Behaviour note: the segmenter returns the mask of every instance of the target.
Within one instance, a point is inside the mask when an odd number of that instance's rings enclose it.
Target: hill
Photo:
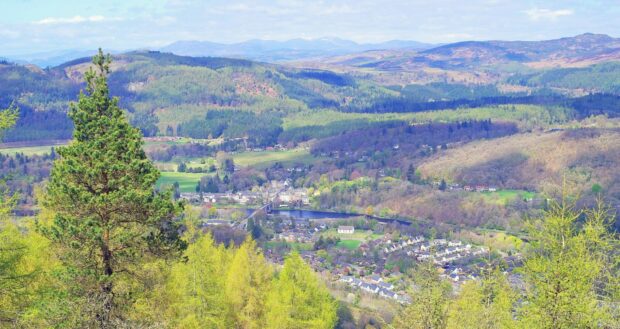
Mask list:
[[[620,131],[616,128],[579,128],[556,131],[520,134],[489,140],[477,141],[452,149],[428,159],[418,168],[423,176],[441,178],[464,185],[477,185],[496,186],[500,188],[545,191],[553,195],[557,186],[561,186],[565,179],[571,186],[579,186],[578,192],[588,195],[593,185],[598,184],[606,190],[608,195],[618,199],[620,195],[620,177],[615,169],[620,160]]]
[[[139,126],[147,136],[162,135],[177,135],[198,138],[225,136],[232,138],[242,138],[252,122],[260,122],[255,132],[266,131],[268,136],[255,137],[254,142],[266,147],[266,141],[273,141],[288,117],[297,113],[310,113],[319,110],[372,113],[411,112],[517,104],[566,107],[575,109],[579,117],[602,113],[614,116],[620,112],[620,64],[611,60],[618,47],[618,40],[607,36],[587,34],[580,36],[547,41],[526,42],[510,41],[463,42],[418,51],[409,49],[368,51],[363,53],[284,65],[243,59],[219,57],[191,57],[153,51],[137,51],[115,55],[109,82],[113,94],[118,95],[133,124]],[[32,65],[0,63],[0,108],[15,102],[23,111],[16,128],[8,135],[8,141],[63,139],[70,137],[71,126],[65,115],[69,103],[83,86],[82,73],[91,65],[88,57],[72,60],[55,67],[43,69]],[[245,43],[239,48],[267,52],[271,49],[322,49],[332,47],[338,51],[361,45],[337,39],[295,40],[277,43],[263,42]],[[206,125],[206,114],[211,111],[235,111],[243,120],[221,119],[222,126]],[[596,59],[604,62],[578,67],[539,68],[541,62],[581,60],[584,65]],[[394,41],[385,47],[418,47],[408,42]],[[590,92],[607,94],[589,96]],[[203,44],[210,49],[212,44]]]
[[[387,50],[366,52],[329,58],[314,62],[312,67],[346,70],[356,70],[360,72],[377,71],[383,74],[390,72],[398,72],[402,75],[387,79],[380,74],[376,79],[388,83],[401,83],[408,81],[423,83],[437,81],[479,83],[500,83],[515,72],[523,73],[541,69],[585,67],[595,64],[620,61],[620,39],[604,35],[587,33],[578,36],[544,41],[470,41],[448,44],[420,51],[406,50]],[[312,63],[303,62],[299,65],[307,65]]]

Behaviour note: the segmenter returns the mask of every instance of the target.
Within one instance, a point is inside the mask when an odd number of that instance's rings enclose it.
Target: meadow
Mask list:
[[[501,205],[507,205],[511,201],[518,199],[531,199],[535,198],[537,194],[533,192],[522,190],[504,189],[493,192],[487,191],[481,193],[486,202],[493,203]]]
[[[311,164],[315,162],[320,158],[312,156],[309,151],[303,148],[297,148],[284,151],[272,151],[250,152],[244,152],[232,154],[233,160],[236,165],[247,167],[266,168],[276,163],[280,163],[284,165],[301,164]]]
[[[41,155],[50,154],[52,147],[56,147],[59,145],[47,145],[43,146],[32,146],[20,147],[0,148],[0,153],[13,156],[19,153],[21,153],[27,156]]]
[[[194,173],[172,172],[161,172],[161,176],[157,182],[157,186],[160,187],[172,186],[175,182],[179,182],[179,188],[180,192],[195,192],[196,185],[200,181],[201,177],[209,175],[204,173]]]
[[[321,234],[325,238],[330,237],[334,238],[335,237],[341,238],[340,239],[364,241],[378,239],[383,235],[371,233],[373,231],[361,230],[357,230],[352,234],[341,234],[337,232],[337,229],[333,228],[329,229]]]

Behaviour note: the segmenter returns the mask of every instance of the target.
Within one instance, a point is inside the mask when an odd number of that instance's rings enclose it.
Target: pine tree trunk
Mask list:
[[[100,285],[101,295],[101,307],[98,316],[100,328],[104,329],[113,328],[112,321],[112,311],[114,307],[114,303],[113,286],[111,278],[114,272],[112,266],[112,254],[109,245],[109,230],[104,230],[103,241],[101,248],[104,273],[103,281]]]

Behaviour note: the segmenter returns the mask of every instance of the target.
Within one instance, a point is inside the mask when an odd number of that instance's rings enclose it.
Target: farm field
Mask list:
[[[487,202],[505,205],[509,202],[514,200],[518,198],[523,199],[533,199],[536,195],[536,193],[523,190],[514,190],[507,189],[503,190],[499,190],[494,192],[481,192],[484,198]]]
[[[321,234],[324,238],[331,237],[337,237],[343,240],[356,240],[361,241],[374,240],[379,238],[383,235],[371,233],[372,231],[361,230],[357,230],[352,234],[341,234],[337,232],[337,229],[333,228],[335,229],[330,229],[326,231]]]
[[[38,155],[42,155],[50,153],[52,147],[57,147],[65,145],[70,141],[46,141],[48,142],[43,141],[38,145],[34,145],[14,147],[15,143],[7,143],[0,145],[0,153],[12,155],[19,153],[29,156]],[[192,142],[196,142],[214,144],[221,142],[221,139],[205,140],[196,140],[189,138],[180,138],[179,140],[173,141],[167,141],[145,140],[144,145],[144,149],[147,151],[159,148],[173,145],[186,144]]]
[[[0,153],[7,155],[13,155],[21,153],[27,156],[41,155],[50,154],[52,147],[56,147],[60,145],[46,145],[44,146],[32,146],[22,147],[0,148]]]
[[[285,151],[273,151],[251,152],[246,152],[234,154],[232,156],[235,164],[244,167],[252,167],[263,168],[268,167],[279,161],[282,165],[299,163],[304,164],[309,164],[318,160],[320,158],[313,157],[308,150],[298,148]]]
[[[342,240],[337,243],[336,247],[352,250],[358,249],[362,242],[363,241],[358,240]]]
[[[180,192],[195,192],[196,185],[200,181],[201,177],[208,175],[204,173],[196,173],[162,172],[160,178],[157,183],[157,187],[166,186],[171,186],[175,182],[179,182],[179,188]]]

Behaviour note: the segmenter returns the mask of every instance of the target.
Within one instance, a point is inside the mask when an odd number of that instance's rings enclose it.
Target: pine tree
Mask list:
[[[267,300],[267,328],[280,329],[333,329],[337,321],[337,312],[338,306],[329,293],[325,286],[321,283],[312,270],[303,260],[297,252],[293,252],[285,261],[284,266],[273,286]]]
[[[233,259],[229,267],[225,285],[227,300],[229,304],[229,317],[231,318],[235,328],[239,328],[248,329],[253,328],[260,329],[265,327],[265,315],[266,311],[265,304],[267,294],[271,284],[272,274],[272,270],[261,253],[256,248],[255,242],[249,237],[236,251]]]
[[[174,220],[181,207],[172,201],[170,193],[157,193],[153,190],[160,173],[144,155],[141,131],[130,126],[123,112],[118,106],[118,98],[110,98],[107,80],[111,59],[109,55],[104,56],[101,50],[93,59],[95,69],[90,68],[85,74],[86,91],[80,93],[77,104],[72,104],[69,114],[75,125],[73,140],[68,146],[58,148],[43,204],[48,209],[56,213],[53,223],[42,230],[55,244],[65,265],[71,268],[74,283],[71,295],[76,298],[82,298],[91,308],[89,314],[85,314],[92,322],[91,327],[112,328],[115,322],[123,317],[123,308],[131,306],[132,273],[148,258],[168,255],[178,252],[183,246],[177,236],[177,226]]]
[[[415,169],[412,164],[410,164],[407,170],[406,177],[409,182],[414,183],[416,182],[416,176]]]

